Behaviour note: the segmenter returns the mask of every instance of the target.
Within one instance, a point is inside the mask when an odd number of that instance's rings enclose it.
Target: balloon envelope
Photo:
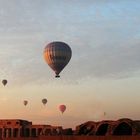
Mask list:
[[[42,99],[42,103],[45,105],[47,103],[47,99],[43,98],[45,99]]]
[[[63,114],[66,109],[66,106],[65,105],[61,105],[60,104],[59,109]]]
[[[45,48],[44,52],[44,56],[45,60],[55,73],[56,75],[56,77],[60,77],[59,74],[69,62],[71,58],[72,54],[71,48],[66,43],[62,42],[52,42],[48,44]]]
[[[5,79],[4,80],[3,78],[2,83],[4,86],[7,84],[7,80]]]
[[[27,100],[24,100],[23,103],[25,106],[29,103],[28,102]]]

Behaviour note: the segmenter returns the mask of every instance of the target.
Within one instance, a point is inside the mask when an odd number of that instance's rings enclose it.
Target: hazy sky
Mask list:
[[[0,118],[5,119],[15,118],[26,119],[34,123],[41,124],[61,125],[65,127],[74,127],[79,124],[90,120],[95,121],[105,119],[118,119],[123,117],[127,117],[133,119],[140,119],[140,111],[138,107],[140,106],[140,48],[140,0],[134,0],[69,0],[0,0],[0,79],[8,79],[8,83],[5,88],[1,83],[0,88]],[[54,78],[54,73],[45,62],[42,55],[45,45],[53,41],[63,41],[70,45],[73,52],[71,61],[61,73],[61,78],[59,79]],[[66,111],[62,116],[58,108],[59,104],[64,104],[68,107]],[[43,106],[41,102],[42,98],[47,98],[48,102],[46,107]],[[27,99],[29,103],[27,107],[23,106],[23,100]],[[104,116],[104,112],[106,112],[106,116]]]

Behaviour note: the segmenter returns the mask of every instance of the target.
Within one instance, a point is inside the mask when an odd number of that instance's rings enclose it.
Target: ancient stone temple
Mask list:
[[[135,121],[130,119],[124,118],[125,119],[120,119],[116,121],[109,120],[105,121],[96,122],[90,121],[82,124],[76,127],[75,134],[76,135],[88,135],[103,136],[107,136],[114,135],[112,136],[118,135],[116,136],[125,135],[140,135],[140,121]]]
[[[58,126],[42,125],[33,125],[32,122],[27,121],[25,120],[12,119],[8,120],[0,120],[0,138],[8,138],[25,137],[36,137],[42,135],[54,135],[58,134],[57,135],[62,131],[62,127]]]
[[[111,120],[105,120],[97,122],[91,121],[86,122],[77,126],[76,126],[75,130],[73,130],[70,128],[64,129],[60,126],[42,125],[36,125],[32,124],[32,122],[25,120],[16,119],[12,119],[6,120],[7,119],[1,120],[0,121],[0,140],[1,138],[4,139],[11,138],[18,139],[24,137],[24,138],[28,137],[33,138],[41,137],[42,139],[46,139],[47,137],[52,138],[51,136],[55,136],[56,139],[61,138],[62,134],[64,136],[68,136],[68,134],[71,138],[75,137],[78,139],[77,135],[78,137],[79,135],[79,139],[86,136],[93,136],[94,138],[97,136],[110,136],[108,137],[117,136],[133,136],[133,140],[134,140],[134,136],[140,136],[140,121],[136,120],[133,120],[125,118],[124,119],[120,119],[115,121]]]

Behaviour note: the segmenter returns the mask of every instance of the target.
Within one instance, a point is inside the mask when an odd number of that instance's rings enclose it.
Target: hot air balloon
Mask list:
[[[5,79],[4,80],[3,78],[2,83],[4,86],[7,84],[7,80]]]
[[[45,99],[42,99],[42,103],[45,105],[47,103],[47,99],[43,98]]]
[[[63,114],[66,109],[66,106],[65,105],[61,105],[60,104],[59,109],[62,113]]]
[[[24,100],[23,103],[25,106],[29,103],[28,102],[27,100]]]
[[[57,78],[60,77],[59,74],[64,68],[67,65],[71,58],[72,54],[71,48],[65,43],[63,42],[52,42],[48,44],[45,48],[44,52],[44,56],[45,60],[55,73]]]

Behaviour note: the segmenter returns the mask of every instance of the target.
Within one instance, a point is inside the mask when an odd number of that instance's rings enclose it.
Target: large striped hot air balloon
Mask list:
[[[56,75],[55,77],[60,77],[59,74],[64,68],[67,65],[71,58],[72,54],[71,48],[65,43],[63,42],[52,42],[48,44],[45,48],[44,53],[44,57],[49,66],[53,69]]]

